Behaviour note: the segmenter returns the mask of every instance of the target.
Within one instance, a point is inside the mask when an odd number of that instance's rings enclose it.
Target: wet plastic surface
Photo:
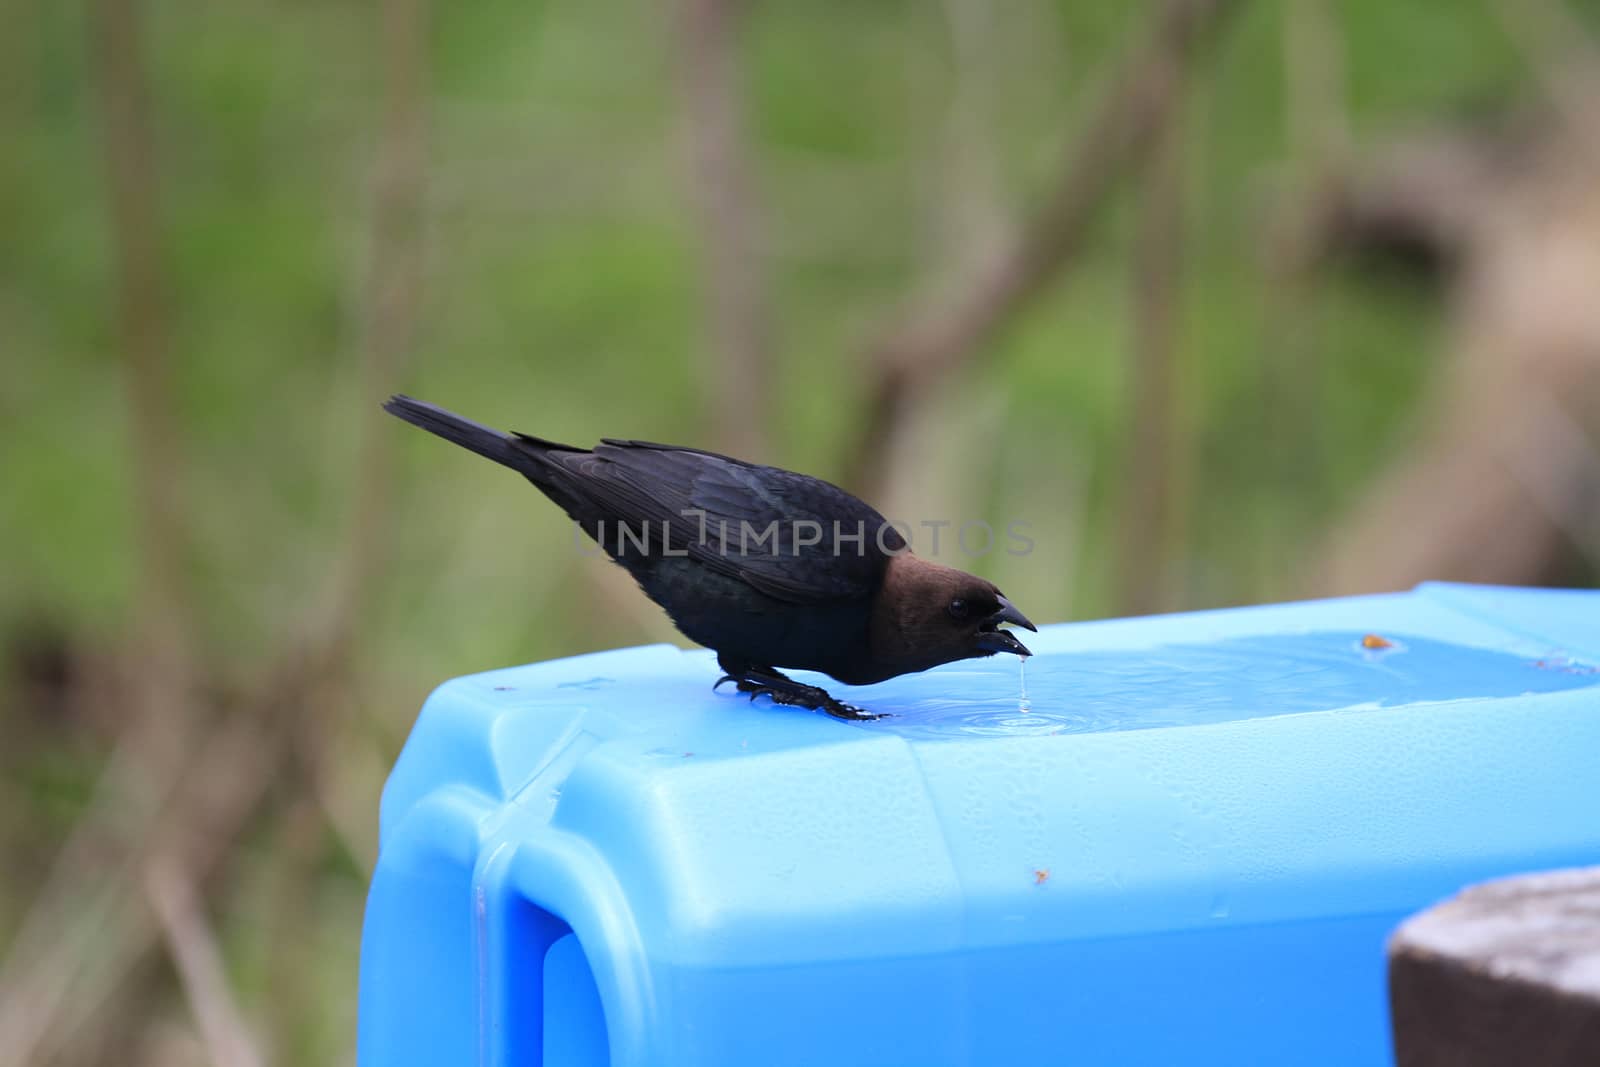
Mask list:
[[[363,1067],[452,1064],[1192,1064],[1389,1062],[1382,941],[1402,917],[1476,879],[1600,860],[1600,594],[1427,585],[1414,593],[1043,628],[1021,694],[1017,660],[999,656],[853,690],[811,677],[889,719],[859,725],[709,690],[718,673],[709,653],[653,645],[492,672],[447,682],[429,700],[384,793],[382,847],[364,929],[359,1056]]]

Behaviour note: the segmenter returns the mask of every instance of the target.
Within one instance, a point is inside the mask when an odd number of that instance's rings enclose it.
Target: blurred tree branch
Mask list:
[[[1232,0],[1164,0],[1143,39],[1105,89],[1082,135],[1073,143],[1055,185],[1038,211],[1000,251],[971,266],[968,276],[955,293],[934,293],[866,349],[863,360],[867,381],[865,410],[855,419],[859,430],[846,453],[845,484],[872,497],[881,491],[891,443],[912,409],[971,361],[1071,263],[1103,199],[1128,166],[1144,154],[1174,111],[1194,57],[1237,4]]]
[[[194,635],[186,578],[187,528],[183,511],[181,445],[172,406],[169,306],[161,262],[157,156],[144,58],[143,11],[137,0],[98,0],[88,15],[88,64],[95,72],[118,313],[117,330],[128,410],[139,580],[132,608],[137,618],[119,673],[128,699],[126,725],[77,827],[57,853],[0,967],[0,1063],[28,1063],[83,968],[85,946],[64,935],[84,914],[108,918],[108,903],[98,897],[101,888],[90,875],[104,851],[122,835],[159,811],[168,785],[181,766],[186,733],[195,716]]]
[[[228,984],[220,950],[210,930],[191,883],[172,868],[154,863],[146,870],[145,891],[156,914],[171,957],[215,1067],[259,1067],[264,1061],[240,1013]]]
[[[705,283],[713,358],[706,372],[710,422],[720,449],[756,460],[767,455],[766,420],[771,411],[772,341],[761,223],[750,179],[736,41],[743,0],[676,0],[676,25],[692,198],[705,265]]]
[[[1555,0],[1494,6],[1509,37],[1525,51],[1543,89],[1542,105],[1481,128],[1433,130],[1402,141],[1346,174],[1320,235],[1323,242],[1411,254],[1418,250],[1449,266],[1449,351],[1426,395],[1418,444],[1397,455],[1334,532],[1314,571],[1320,589],[1337,592],[1398,588],[1430,577],[1512,584],[1570,581],[1574,558],[1600,570],[1600,383],[1600,231],[1600,130],[1592,120],[1600,93],[1600,59],[1584,28]]]
[[[958,286],[968,265],[995,254],[1015,237],[1015,224],[1002,190],[995,124],[989,119],[995,108],[994,84],[1000,67],[1014,50],[1015,38],[1003,39],[999,15],[986,0],[944,0],[941,6],[950,55],[947,101],[936,123],[940,135],[928,183],[934,188],[929,206],[922,211],[927,231],[914,257],[924,270],[922,283],[932,292]],[[956,507],[965,486],[989,476],[994,450],[1002,446],[997,425],[1004,417],[1003,393],[996,390],[991,403],[962,403],[956,410],[934,401],[908,411],[875,465],[883,482],[872,498],[874,506],[892,515],[927,508],[946,511]],[[1003,17],[1013,35],[1040,29],[1027,18],[1028,4]],[[952,434],[952,419],[962,428]]]
[[[1539,110],[1498,129],[1437,132],[1408,139],[1354,173],[1329,222],[1328,241],[1382,250],[1420,245],[1450,264],[1448,352],[1425,396],[1418,443],[1395,457],[1332,535],[1314,570],[1321,590],[1351,592],[1398,588],[1434,578],[1513,584],[1569,580],[1574,557],[1600,569],[1600,506],[1600,418],[1600,267],[1600,157],[1560,118]]]
[[[394,433],[379,401],[396,389],[417,343],[423,293],[426,212],[428,0],[383,0],[380,6],[382,114],[373,189],[360,348],[359,452],[353,479],[354,494],[343,545],[331,582],[327,612],[315,640],[340,654],[357,627],[356,611],[365,602],[373,576],[380,572],[387,553],[393,479]]]
[[[999,151],[989,117],[995,106],[993,83],[995,65],[1005,61],[1005,44],[997,40],[995,21],[998,14],[986,0],[944,0],[942,5],[951,49],[950,98],[942,122],[943,132],[938,176],[943,194],[934,211],[929,255],[937,258],[927,281],[930,286],[945,286],[958,280],[938,273],[965,268],[966,262],[992,255],[1014,236],[1014,227],[1003,198],[998,170]]]
[[[98,856],[97,866],[80,868],[76,882],[67,886],[76,904],[68,915],[48,925],[55,938],[38,945],[19,938],[6,958],[0,993],[0,1064],[21,1067],[50,1059],[105,1005],[158,940],[159,931],[139,884],[147,864],[153,862],[198,884],[211,873],[264,796],[276,774],[285,745],[282,732],[269,727],[268,713],[280,707],[276,702],[243,708],[209,730],[199,741],[188,740],[178,764],[185,769],[163,784],[166,793],[154,814],[122,829],[107,843],[117,857],[105,871],[107,856]],[[105,813],[95,807],[82,818],[78,834],[91,833]],[[48,881],[40,893],[41,905],[53,888]],[[284,690],[285,703],[293,703],[292,691]]]
[[[132,607],[138,619],[127,666],[138,728],[157,732],[147,743],[168,746],[186,718],[193,685],[193,622],[186,578],[188,536],[184,510],[182,446],[175,413],[168,297],[161,261],[157,155],[144,62],[141,8],[137,0],[98,0],[90,20],[92,65],[96,70],[118,310],[118,336],[129,422],[131,471],[136,518],[138,583]]]
[[[171,946],[192,998],[219,972],[196,968],[192,928],[157,890],[202,886],[229,857],[234,839],[257,814],[290,757],[298,754],[313,779],[322,772],[332,726],[343,718],[353,699],[349,678],[354,638],[390,529],[391,444],[377,402],[400,378],[403,359],[415,345],[420,299],[427,52],[426,0],[385,0],[382,10],[384,120],[380,132],[361,350],[362,421],[353,500],[341,550],[335,552],[320,616],[293,621],[282,652],[251,694],[229,699],[218,679],[206,679],[221,716],[208,731],[186,714],[186,700],[197,696],[182,617],[181,503],[172,484],[179,451],[167,406],[166,329],[157,269],[154,181],[146,93],[138,59],[140,19],[136,0],[101,0],[94,23],[96,67],[101,70],[108,173],[123,281],[123,315],[142,490],[148,487],[142,544],[155,591],[142,607],[173,632],[170,649],[136,659],[137,671],[162,698],[147,702],[149,713],[131,723],[77,826],[30,909],[0,971],[0,1064],[30,1064],[71,1042],[83,1022],[104,1007],[159,941],[165,922]],[[247,1049],[217,1030],[216,1012],[197,1003],[203,1033],[239,1052],[234,1062],[253,1062]],[[87,942],[60,934],[81,927],[92,933]],[[108,853],[118,858],[108,878],[103,873]],[[129,791],[147,801],[128,810]],[[148,870],[161,876],[138,891]]]
[[[1185,411],[1180,356],[1183,269],[1185,169],[1183,124],[1173,119],[1155,135],[1156,143],[1144,161],[1138,191],[1139,218],[1135,245],[1131,329],[1133,353],[1126,419],[1128,460],[1121,490],[1118,608],[1128,614],[1149,614],[1166,607],[1169,571],[1173,556],[1179,429]]]
[[[1496,0],[1490,5],[1510,41],[1525,55],[1550,111],[1586,149],[1600,156],[1600,134],[1595,113],[1595,101],[1600,95],[1600,50],[1588,28],[1562,0]]]
[[[1328,468],[1328,425],[1319,400],[1324,379],[1320,331],[1310,325],[1318,309],[1316,275],[1324,251],[1319,242],[1349,162],[1351,145],[1345,81],[1345,43],[1340,11],[1325,0],[1294,0],[1285,10],[1283,29],[1286,161],[1282,189],[1268,216],[1259,260],[1261,300],[1259,395],[1254,422],[1262,445],[1252,456],[1256,489],[1272,501],[1289,498],[1296,483],[1325,481]],[[1255,525],[1255,593],[1263,599],[1284,595],[1275,583],[1294,568],[1283,547],[1295,541],[1281,508],[1261,507]]]

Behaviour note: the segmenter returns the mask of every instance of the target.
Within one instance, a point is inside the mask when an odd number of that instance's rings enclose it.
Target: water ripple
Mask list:
[[[860,704],[894,715],[872,726],[911,736],[1031,736],[1191,725],[1314,711],[1373,710],[1426,702],[1511,697],[1600,685],[1600,672],[1572,661],[1541,660],[1416,637],[1386,637],[1382,648],[1361,633],[1322,632],[1248,637],[1207,643],[1112,651],[1069,652],[1037,656],[1028,662],[1025,691],[1015,661],[1002,657],[902,678],[860,693]]]

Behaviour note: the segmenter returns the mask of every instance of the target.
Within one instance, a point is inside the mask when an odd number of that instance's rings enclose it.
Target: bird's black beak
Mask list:
[[[989,652],[1007,652],[1028,658],[1033,653],[1008,631],[999,628],[1002,623],[1010,623],[1037,633],[1037,628],[1013,605],[1002,595],[999,599],[1000,610],[984,621],[977,636],[978,647]]]

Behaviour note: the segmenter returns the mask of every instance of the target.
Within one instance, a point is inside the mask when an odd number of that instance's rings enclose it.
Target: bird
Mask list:
[[[398,418],[520,473],[560,508],[636,581],[687,638],[714,651],[723,674],[712,688],[732,682],[739,692],[851,721],[883,718],[782,673],[786,668],[819,672],[849,686],[866,685],[955,661],[1004,653],[1032,655],[1004,624],[1037,629],[990,581],[916,555],[896,526],[859,498],[821,479],[696,448],[610,438],[589,449],[488,427],[407,395],[394,395],[383,407]]]

